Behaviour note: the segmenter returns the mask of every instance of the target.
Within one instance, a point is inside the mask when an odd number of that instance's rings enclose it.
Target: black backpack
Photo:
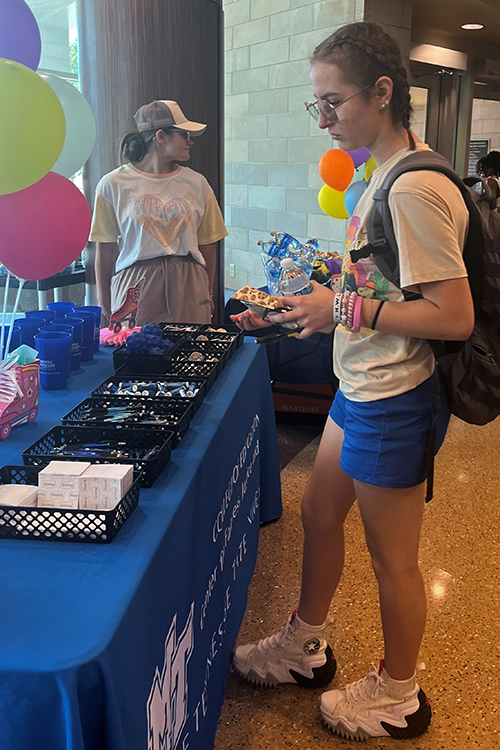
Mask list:
[[[371,254],[382,274],[396,286],[400,288],[399,254],[388,199],[390,189],[397,178],[408,171],[427,170],[443,173],[459,188],[470,215],[468,233],[463,253],[474,305],[475,323],[472,335],[467,341],[429,341],[438,363],[438,370],[450,396],[452,413],[468,423],[482,425],[489,423],[500,414],[500,214],[479,204],[480,198],[474,191],[466,186],[444,157],[432,151],[419,151],[411,154],[398,162],[388,174],[382,185],[374,194],[374,204],[368,219],[368,244],[359,250],[351,250],[351,261],[356,261]],[[420,296],[404,291],[405,300],[415,299]]]

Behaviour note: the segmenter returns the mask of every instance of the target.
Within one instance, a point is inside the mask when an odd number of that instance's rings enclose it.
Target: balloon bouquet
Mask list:
[[[347,219],[353,212],[357,203],[361,197],[376,166],[376,162],[365,147],[351,152],[347,152],[340,149],[331,149],[324,154],[319,163],[319,172],[324,184],[318,193],[318,202],[321,209],[328,215],[338,219]],[[364,163],[364,180],[352,182],[355,171]]]
[[[74,86],[56,75],[37,73],[41,50],[40,32],[34,15],[24,0],[0,0],[0,204],[0,262],[8,270],[5,288],[0,346],[0,362],[9,349],[13,328],[11,324],[5,348],[4,337],[8,293],[11,276],[19,277],[19,286],[12,317],[16,314],[22,289],[26,280],[40,280],[60,272],[76,259],[85,246],[89,236],[91,215],[87,201],[80,191],[69,179],[89,158],[95,141],[95,122],[89,104]]]
[[[75,259],[86,245],[90,231],[91,213],[85,197],[69,179],[89,158],[95,141],[95,123],[92,112],[86,100],[72,85],[58,76],[37,73],[41,50],[40,32],[34,15],[24,0],[0,0],[0,262],[7,270],[5,286],[0,341],[0,439],[7,438],[13,425],[33,421],[38,413],[39,363],[36,352],[24,345],[9,355],[15,317],[25,280],[41,280],[62,271]],[[7,337],[5,342],[7,304],[11,276],[18,277],[19,285]]]

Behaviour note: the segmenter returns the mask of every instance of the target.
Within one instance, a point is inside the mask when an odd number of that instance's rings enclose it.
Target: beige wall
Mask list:
[[[481,99],[474,99],[473,104],[471,131],[471,139],[490,139],[490,150],[500,150],[500,101],[493,101]]]
[[[375,19],[397,37],[402,45],[409,48],[412,0],[224,0],[226,34],[226,221],[229,233],[226,243],[226,288],[236,289],[244,285],[262,286],[265,282],[257,239],[269,239],[269,230],[287,231],[303,241],[313,236],[319,237],[321,248],[342,251],[347,227],[346,222],[326,216],[317,205],[317,194],[323,183],[318,174],[318,163],[323,153],[332,147],[331,138],[321,130],[304,109],[304,101],[312,99],[308,59],[315,46],[340,26],[353,21]],[[230,265],[234,266],[234,278],[230,274]]]

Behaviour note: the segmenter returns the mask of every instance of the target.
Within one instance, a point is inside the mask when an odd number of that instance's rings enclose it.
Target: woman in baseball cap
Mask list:
[[[97,185],[93,221],[90,239],[97,243],[96,276],[99,303],[108,316],[122,307],[129,288],[134,287],[141,278],[145,279],[137,315],[138,324],[173,321],[193,323],[209,323],[213,312],[213,286],[215,274],[215,243],[227,235],[221,212],[212,189],[204,176],[183,165],[189,159],[193,138],[202,135],[207,126],[187,119],[177,103],[169,100],[157,100],[139,108],[134,117],[138,130],[125,134],[121,139],[119,153],[121,166],[104,176]]]

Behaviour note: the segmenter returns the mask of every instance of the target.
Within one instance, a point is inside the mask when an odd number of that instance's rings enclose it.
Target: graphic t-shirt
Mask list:
[[[137,261],[170,255],[183,256],[191,254],[195,260],[204,266],[205,262],[198,246],[214,243],[227,235],[222,215],[213,191],[205,177],[189,168],[179,166],[175,171],[168,174],[156,175],[142,172],[130,163],[116,169],[103,177],[97,185],[94,211],[90,240],[97,242],[118,242],[120,252],[116,264],[116,272],[130,266]]]
[[[444,175],[429,170],[404,173],[394,184],[389,195],[389,204],[399,251],[401,286],[405,288],[420,284],[466,277],[467,273],[462,256],[468,225],[469,215],[459,189]],[[340,325],[336,329],[334,339],[334,370],[340,382],[341,391],[352,401],[371,401],[398,395],[416,387],[432,375],[435,364],[431,348],[425,340],[386,334],[362,328],[357,334]],[[397,302],[405,301],[402,292],[382,275],[371,255],[352,264],[349,252],[367,244],[367,220],[372,206],[374,194],[394,165],[412,151],[406,146],[374,171],[369,184],[353,213],[348,230],[343,260],[342,279],[342,290],[357,291],[362,297]],[[430,150],[426,144],[417,144],[417,150]]]

